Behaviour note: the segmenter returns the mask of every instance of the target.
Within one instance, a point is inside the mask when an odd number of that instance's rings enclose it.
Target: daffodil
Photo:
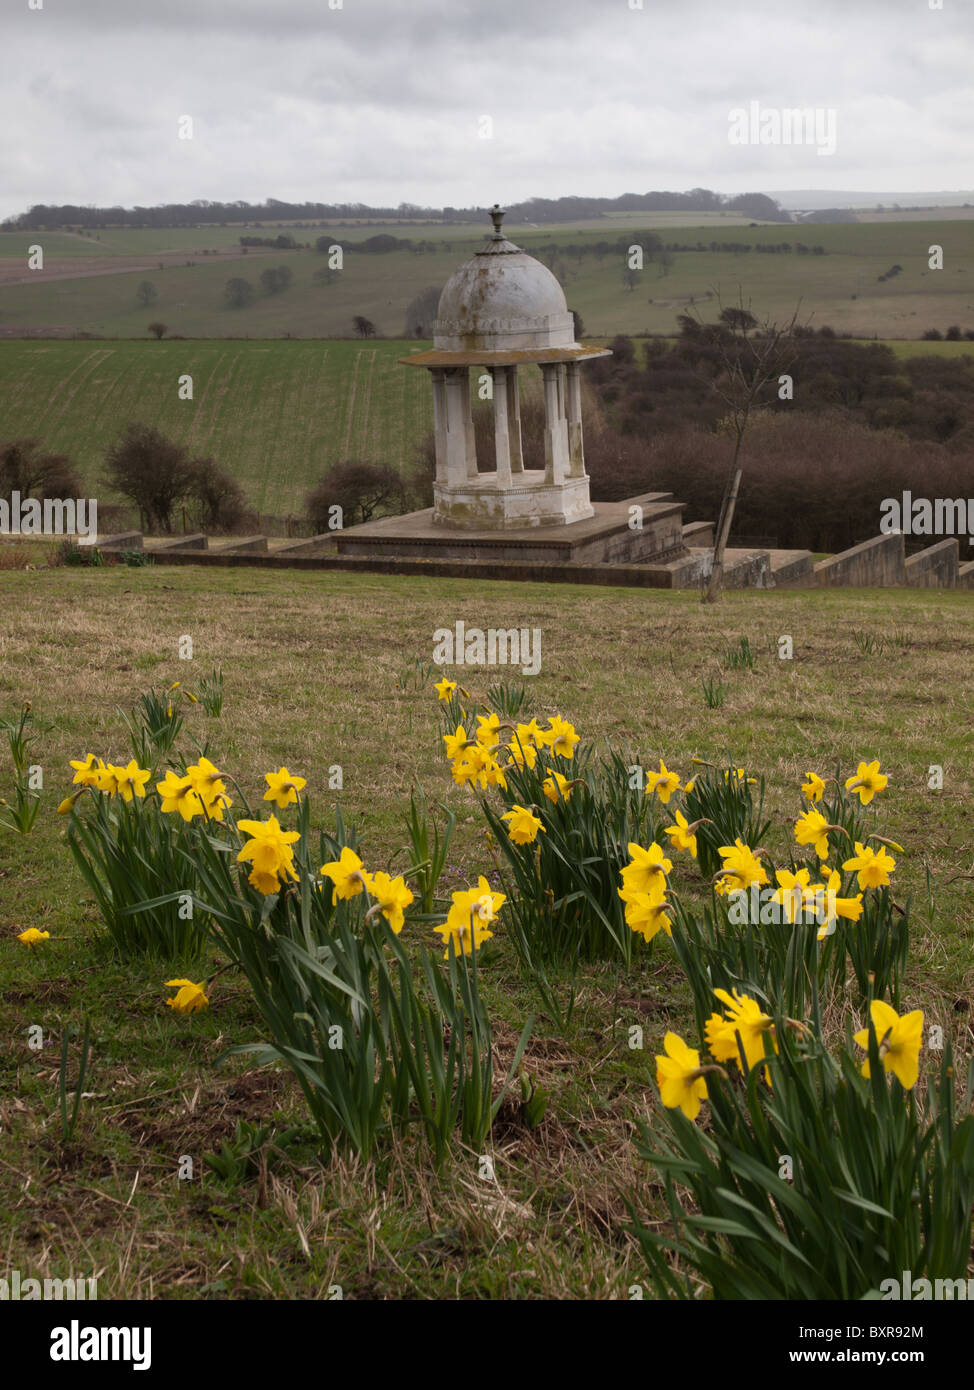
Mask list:
[[[557,805],[560,800],[568,801],[572,793],[568,779],[557,771],[553,771],[543,780],[542,789],[544,795],[552,804]]]
[[[279,809],[283,810],[290,804],[295,804],[298,799],[298,794],[306,785],[306,779],[289,773],[288,769],[282,766],[277,773],[271,773],[265,774],[265,780],[268,784],[268,788],[263,797],[263,801],[272,801],[276,803]]]
[[[64,798],[59,804],[57,808],[57,815],[68,815],[73,810],[78,799],[84,792],[85,788],[82,788],[79,792]]]
[[[911,1089],[918,1079],[919,1065],[919,1052],[922,1044],[923,1012],[918,1010],[899,1017],[892,1007],[883,1000],[875,999],[870,1004],[871,1022],[885,1072],[894,1074],[905,1089]],[[869,1029],[862,1029],[854,1035],[854,1040],[861,1048],[868,1049]],[[867,1077],[871,1074],[868,1057],[862,1066],[862,1074]]]
[[[779,887],[771,896],[772,900],[783,908],[784,922],[793,923],[798,915],[798,910],[806,901],[805,895],[809,885],[810,871],[806,868],[794,873],[787,870],[777,870],[775,876]]]
[[[528,723],[517,722],[515,729],[516,739],[523,745],[538,748],[545,747],[545,738],[543,732],[537,722],[536,718],[532,718]]]
[[[665,828],[665,834],[670,837],[673,849],[689,852],[693,858],[697,858],[697,838],[686,818],[680,811],[675,811],[676,824]]]
[[[23,944],[29,948],[35,947],[42,941],[50,939],[50,933],[47,931],[41,931],[35,927],[30,927],[18,935],[18,940]]]
[[[554,716],[549,721],[549,729],[541,733],[542,742],[555,754],[569,759],[573,759],[575,746],[580,740],[572,724],[558,716]]]
[[[414,895],[401,875],[391,879],[390,874],[379,871],[369,877],[368,890],[381,914],[385,917],[394,933],[400,934],[404,923],[404,911],[414,900]]]
[[[753,884],[765,886],[768,882],[767,872],[754,852],[738,836],[733,847],[719,847],[718,853],[724,860],[724,865],[718,875],[714,890],[721,895],[747,889]]]
[[[707,1099],[707,1088],[700,1062],[699,1053],[685,1044],[679,1036],[672,1032],[667,1032],[664,1038],[664,1055],[656,1055],[657,1070],[656,1079],[663,1105],[670,1109],[680,1108],[688,1120],[694,1121],[699,1113],[702,1100]]]
[[[98,774],[106,769],[104,762],[93,754],[89,754],[82,760],[71,760],[70,765],[75,771],[75,775],[72,780],[72,785],[79,785],[83,787],[98,787]]]
[[[126,802],[131,802],[134,796],[143,800],[146,796],[145,785],[151,777],[151,769],[140,769],[136,761],[132,759],[125,768],[121,770],[118,779],[118,792]]]
[[[863,911],[863,892],[858,893],[855,897],[838,897],[838,891],[841,885],[842,877],[838,870],[828,870],[828,865],[821,865],[823,876],[828,872],[828,879],[817,885],[811,885],[806,895],[806,900],[814,909],[820,920],[824,917],[817,938],[820,942],[833,932],[836,919],[841,918],[855,922],[861,918]]]
[[[813,845],[820,859],[827,860],[829,853],[828,832],[833,828],[822,814],[811,808],[795,822],[794,832],[797,843],[801,845]]]
[[[813,771],[807,771],[806,780],[802,783],[801,790],[807,799],[813,803],[818,803],[823,798],[826,782]]]
[[[522,743],[515,738],[506,746],[511,758],[511,765],[533,769],[537,760],[538,754],[537,748],[533,743],[527,742]]]
[[[119,786],[119,780],[124,774],[124,769],[113,764],[104,764],[96,771],[94,785],[97,789],[111,798],[117,793]]]
[[[451,699],[457,688],[457,683],[445,677],[437,683],[433,687],[437,693],[438,700],[443,701]]]
[[[187,767],[186,772],[205,809],[205,814],[210,818],[222,821],[224,810],[233,804],[226,792],[226,787],[221,774],[208,758],[201,757],[198,763]]]
[[[489,923],[495,920],[507,896],[491,890],[488,880],[481,874],[476,888],[452,892],[452,904],[446,922],[433,929],[445,940],[444,959],[449,959],[451,948],[455,954],[469,955],[494,934],[489,929]]]
[[[454,760],[460,756],[468,742],[467,734],[464,726],[458,725],[454,735],[442,735],[446,748],[446,755],[449,760]]]
[[[858,886],[862,890],[890,885],[889,875],[895,868],[896,860],[881,847],[876,851],[856,841],[855,846],[855,856],[844,862],[842,868],[847,871],[856,871],[858,875]]]
[[[539,832],[546,833],[542,821],[528,808],[514,804],[510,811],[501,816],[502,820],[510,821],[508,832],[509,838],[514,844],[522,845],[534,842]]]
[[[357,854],[347,846],[342,848],[339,859],[328,863],[322,866],[320,872],[334,883],[333,905],[340,899],[348,900],[362,893],[369,884],[369,876],[364,870],[363,863]]]
[[[625,905],[624,915],[627,923],[632,930],[641,934],[648,944],[660,930],[664,930],[668,936],[672,937],[672,920],[667,916],[668,904],[654,892],[642,892],[631,889],[623,888],[617,890]]]
[[[185,979],[177,979],[166,982],[166,988],[177,988],[177,994],[173,997],[166,1000],[167,1005],[179,1013],[188,1014],[200,1011],[208,1007],[209,1001],[204,991],[204,986]]]
[[[855,775],[847,779],[845,783],[846,790],[851,791],[858,795],[863,806],[868,805],[876,794],[883,791],[888,783],[888,777],[879,771],[880,765],[879,759],[870,763],[860,762]]]
[[[658,794],[661,804],[667,804],[674,793],[680,790],[679,774],[666,769],[664,761],[660,758],[660,772],[646,771],[646,795]]]
[[[757,1001],[736,991],[732,994],[720,988],[714,990],[715,995],[725,1006],[725,1016],[715,1013],[705,1023],[705,1034],[711,1053],[718,1062],[735,1061],[742,1071],[738,1041],[739,1037],[749,1069],[759,1063],[765,1056],[764,1035],[770,1033],[774,1042],[773,1020],[762,1011]]]
[[[723,773],[725,782],[730,783],[732,779],[735,784],[747,784],[752,785],[756,784],[756,779],[746,777],[745,768],[739,767],[732,769],[725,769]]]
[[[627,846],[631,862],[620,870],[624,888],[628,891],[646,893],[657,903],[662,902],[666,889],[666,877],[672,870],[672,861],[665,856],[661,847],[654,842],[646,850],[632,842]]]
[[[266,822],[243,819],[237,823],[238,830],[252,837],[237,854],[237,862],[251,862],[252,868],[248,880],[256,890],[266,896],[277,891],[282,883],[297,877],[294,867],[292,846],[300,837],[297,831],[285,832],[275,816],[271,815]]]
[[[489,750],[497,746],[499,739],[498,733],[500,722],[498,713],[490,713],[486,715],[477,715],[477,721],[479,726],[476,732],[476,741]]]
[[[164,780],[156,784],[156,789],[162,798],[161,809],[163,813],[178,812],[185,821],[189,822],[197,815],[201,816],[205,815],[203,803],[199,795],[194,789],[191,780],[188,776],[180,777],[173,771],[169,769]]]

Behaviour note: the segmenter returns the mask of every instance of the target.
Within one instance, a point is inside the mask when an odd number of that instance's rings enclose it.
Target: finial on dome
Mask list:
[[[501,227],[503,219],[506,214],[505,210],[501,209],[499,204],[495,203],[490,213],[491,219],[494,226],[494,230],[492,239],[499,241],[505,239]]]

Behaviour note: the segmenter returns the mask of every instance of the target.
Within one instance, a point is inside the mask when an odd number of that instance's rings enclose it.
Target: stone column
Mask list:
[[[464,386],[464,399],[466,442],[467,478],[476,479],[478,474],[476,444],[472,414],[472,406],[469,369],[463,367],[462,371]]]
[[[562,363],[546,363],[541,365],[544,389],[545,415],[545,485],[557,485],[564,481],[568,469],[566,421],[560,407],[559,377]]]
[[[470,415],[469,374],[467,368],[450,368],[445,370],[446,424],[446,485],[452,488],[462,487],[470,475],[469,464],[470,445],[472,441],[472,421]],[[473,466],[476,472],[476,457],[474,452]]]
[[[568,432],[569,477],[585,477],[582,427],[580,366],[578,362],[568,362],[566,366],[566,409]]]
[[[434,367],[431,371],[432,383],[435,451],[436,466],[435,475],[437,483],[446,484],[448,475],[447,452],[447,432],[448,428],[447,409],[447,400],[444,369]]]
[[[518,373],[516,365],[506,368],[507,415],[510,445],[510,464],[512,475],[520,474],[524,472],[523,462]]]
[[[493,389],[494,425],[497,484],[499,488],[510,488],[512,483],[511,446],[508,413],[508,387],[507,382],[509,370],[505,365],[491,368]]]

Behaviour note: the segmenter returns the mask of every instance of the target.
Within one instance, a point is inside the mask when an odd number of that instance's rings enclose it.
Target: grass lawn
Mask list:
[[[0,1068],[0,1220],[8,1267],[36,1277],[97,1276],[99,1297],[325,1297],[339,1284],[346,1298],[622,1298],[645,1274],[627,1227],[626,1193],[649,1218],[664,1219],[656,1177],[633,1154],[633,1120],[658,1114],[654,1059],[667,1029],[685,1032],[691,1016],[682,974],[665,937],[637,952],[629,975],[612,964],[582,968],[576,1015],[562,1037],[522,979],[501,923],[480,964],[502,1075],[527,1015],[537,1015],[524,1066],[551,1098],[543,1121],[529,1129],[515,1101],[502,1110],[492,1137],[496,1183],[478,1179],[478,1156],[458,1150],[437,1175],[417,1138],[386,1143],[374,1163],[319,1159],[298,1088],[286,1071],[234,1059],[214,1065],[227,1046],[259,1040],[261,1025],[240,977],[220,975],[207,1013],[180,1018],[164,1006],[168,977],[212,975],[219,958],[186,968],[111,959],[94,905],[72,862],[56,807],[70,780],[68,760],[88,753],[128,761],[120,710],[146,688],[193,683],[213,667],[223,667],[227,699],[218,720],[192,707],[186,727],[257,801],[265,772],[284,764],[307,778],[315,821],[332,827],[336,800],[359,829],[371,867],[403,866],[400,803],[415,782],[459,815],[445,888],[455,888],[493,867],[475,800],[452,784],[441,751],[431,663],[434,629],[455,624],[541,629],[542,673],[527,680],[530,714],[569,718],[585,740],[609,740],[690,776],[693,755],[767,775],[772,855],[785,858],[805,771],[849,775],[860,759],[879,758],[890,779],[876,828],[905,847],[895,876],[899,901],[913,895],[909,1006],[945,1028],[966,1071],[974,993],[971,823],[974,608],[970,595],[922,590],[738,593],[707,609],[695,594],[297,573],[111,567],[100,570],[1,571],[0,720],[33,701],[46,796],[32,836],[0,829]],[[58,1079],[62,1033],[90,1017],[93,1051],[73,1138],[62,1142]],[[239,1183],[219,1179],[204,1158],[232,1140],[238,1119],[267,1124],[281,1140]],[[693,900],[706,896],[698,872],[675,854],[674,887]],[[745,635],[758,658],[755,671],[726,668],[725,651]],[[477,696],[508,673],[464,669],[459,678]],[[722,707],[706,708],[700,681],[714,675],[727,687]],[[14,937],[31,925],[51,932],[51,941],[29,952]],[[11,797],[12,774],[5,746],[0,754],[0,796]],[[857,630],[884,640],[867,656],[854,639]],[[343,792],[327,791],[329,767],[342,765]],[[629,1050],[630,1025],[645,1028],[644,1050]],[[182,635],[193,637],[194,662],[176,657]],[[794,660],[777,659],[779,636],[793,639]],[[928,789],[931,766],[943,768],[943,791]],[[193,1180],[177,1177],[185,1155],[193,1159]],[[43,1029],[43,1047],[27,1045],[33,1024]]]

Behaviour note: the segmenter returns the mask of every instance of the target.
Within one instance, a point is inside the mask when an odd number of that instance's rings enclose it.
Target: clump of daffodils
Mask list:
[[[355,851],[346,845],[341,851],[339,859],[323,865],[320,872],[333,883],[333,905],[366,894],[372,901],[367,917],[378,912],[389,924],[394,933],[399,934],[403,928],[405,910],[415,900],[402,875],[395,878],[384,872],[371,873],[365,869],[363,862]]]
[[[444,959],[449,959],[450,954],[467,956],[478,950],[482,943],[494,936],[488,925],[496,920],[501,907],[506,900],[506,895],[493,891],[487,879],[480,874],[476,888],[452,892],[452,904],[445,923],[433,928],[445,941]]]

